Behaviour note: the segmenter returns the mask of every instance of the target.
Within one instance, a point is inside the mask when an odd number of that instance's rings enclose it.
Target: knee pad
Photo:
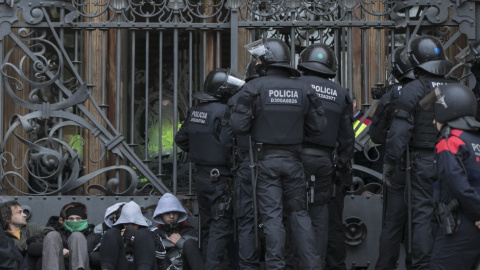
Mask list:
[[[298,211],[305,210],[307,209],[306,192],[303,188],[298,188],[284,195],[284,207],[287,214]]]

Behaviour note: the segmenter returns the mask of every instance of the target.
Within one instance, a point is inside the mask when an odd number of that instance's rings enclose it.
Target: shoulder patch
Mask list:
[[[460,139],[459,137],[453,136],[448,139],[448,144],[446,138],[442,139],[438,144],[437,142],[436,148],[437,154],[443,151],[448,151],[452,153],[453,154],[457,154],[460,146],[465,145],[465,142]]]

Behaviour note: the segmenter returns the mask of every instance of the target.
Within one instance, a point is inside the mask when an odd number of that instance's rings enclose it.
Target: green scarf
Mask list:
[[[76,221],[72,221],[66,220],[64,223],[65,228],[69,231],[72,232],[80,232],[84,230],[88,227],[88,221],[86,220]]]

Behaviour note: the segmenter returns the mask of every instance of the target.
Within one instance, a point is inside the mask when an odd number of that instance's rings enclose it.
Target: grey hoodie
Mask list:
[[[179,215],[177,223],[180,223],[186,220],[188,216],[186,211],[183,207],[179,200],[173,194],[169,193],[165,193],[159,200],[156,208],[153,215],[153,220],[157,223],[161,224],[165,224],[161,216],[162,214],[170,212],[179,212]]]
[[[131,223],[141,226],[145,227],[149,227],[146,221],[144,216],[142,214],[141,209],[139,205],[133,201],[130,201],[123,206],[120,216],[114,226],[122,224]]]

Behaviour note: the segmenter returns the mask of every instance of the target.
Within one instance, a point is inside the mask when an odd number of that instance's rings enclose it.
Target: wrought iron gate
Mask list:
[[[91,1],[1,0],[0,5],[0,46],[1,56],[0,105],[1,195],[57,195],[66,194],[137,195],[169,192],[191,194],[192,186],[187,155],[174,147],[173,137],[192,102],[192,93],[201,90],[206,73],[217,67],[227,67],[243,73],[250,58],[242,46],[262,36],[276,36],[290,44],[293,60],[308,43],[321,42],[334,46],[340,65],[337,81],[361,98],[364,107],[370,105],[370,88],[388,81],[388,58],[394,48],[404,44],[413,34],[432,34],[442,39],[451,60],[471,40],[477,39],[480,30],[476,26],[480,7],[477,1],[423,0],[410,1],[302,0],[109,0]],[[468,70],[459,69],[454,73],[459,77],[467,74]]]

